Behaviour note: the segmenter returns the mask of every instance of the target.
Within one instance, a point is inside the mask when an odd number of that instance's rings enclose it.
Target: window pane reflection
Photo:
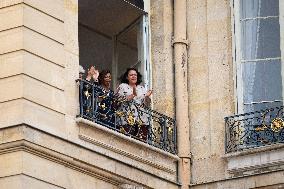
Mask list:
[[[265,19],[249,20],[242,22],[242,50],[243,54],[242,58],[246,60],[260,59],[276,57],[280,57],[280,27],[278,18],[268,18],[270,19]]]
[[[281,67],[281,60],[274,60],[272,61],[247,62],[242,64],[244,87],[243,85],[244,91],[244,103],[258,102],[263,101],[267,101],[282,100],[282,90]]]
[[[241,0],[241,19],[250,18],[261,17],[274,16],[278,16],[279,14],[279,0]]]

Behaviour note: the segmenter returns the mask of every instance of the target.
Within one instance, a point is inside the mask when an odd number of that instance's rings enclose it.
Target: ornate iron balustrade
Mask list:
[[[117,98],[113,98],[113,108],[112,112],[106,112],[102,113],[101,109],[105,108],[105,104],[101,100],[109,97],[106,95],[99,94],[101,93],[97,92],[103,89],[101,87],[84,80],[75,80],[79,85],[79,91],[80,113],[78,116],[92,121],[116,131],[124,134],[158,148],[173,154],[177,154],[176,137],[176,129],[175,120],[167,116],[160,113],[149,108],[144,107],[131,101],[128,101]],[[123,126],[118,124],[119,120],[126,124]],[[146,118],[147,125],[143,125],[144,122]]]
[[[226,139],[225,137],[226,153],[238,151],[245,149],[263,146],[278,143],[284,143],[284,121],[283,106],[272,108],[260,111],[253,112],[227,117],[225,119]]]

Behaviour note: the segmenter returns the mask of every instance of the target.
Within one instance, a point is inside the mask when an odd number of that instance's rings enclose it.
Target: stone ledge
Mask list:
[[[214,181],[210,182],[198,183],[193,183],[189,185],[189,189],[205,189],[203,188],[215,189],[259,189],[266,186],[277,186],[283,184],[283,177],[284,171],[276,171],[274,172],[273,172],[261,174],[256,175],[239,177],[229,178]],[[275,189],[278,187],[273,187],[273,189]]]
[[[264,146],[245,150],[224,155],[223,158],[227,160],[228,161],[228,165],[227,169],[228,173],[232,174],[233,177],[252,175],[270,172],[282,170],[284,170],[284,144],[273,144],[275,145]]]
[[[170,157],[178,161],[179,159],[179,157],[168,152],[162,150],[140,141],[132,138],[123,134],[112,130],[99,124],[93,122],[83,118],[76,118],[76,122],[80,124],[81,123],[97,128],[110,134],[117,136],[130,142],[132,142],[142,146],[146,148],[148,148],[154,151]]]
[[[268,151],[275,150],[279,149],[284,148],[284,144],[273,144],[271,145],[263,146],[247,149],[245,149],[241,151],[233,152],[223,155],[223,158],[228,158],[232,157],[245,155],[257,153],[262,152]]]
[[[166,179],[175,182],[176,178],[177,170],[176,163],[180,158],[176,155],[171,154],[160,149],[156,148],[138,140],[136,140],[130,137],[93,122],[82,118],[77,118],[76,121],[79,127],[79,138],[91,144],[98,152],[106,154],[111,157],[120,161],[124,161],[125,163],[137,168]]]

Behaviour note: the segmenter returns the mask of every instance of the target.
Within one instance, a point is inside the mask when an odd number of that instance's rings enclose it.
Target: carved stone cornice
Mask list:
[[[142,186],[145,188],[156,188],[157,183],[163,183],[173,187],[174,188],[179,186],[170,179],[162,178],[159,173],[173,175],[175,174],[168,168],[163,166],[164,161],[159,164],[160,160],[155,162],[155,153],[153,154],[147,151],[146,155],[154,158],[152,162],[146,159],[142,160],[137,156],[134,154],[127,156],[119,151],[107,149],[105,151],[101,151],[100,146],[89,141],[81,140],[82,143],[77,143],[80,139],[76,143],[59,137],[48,133],[32,126],[23,124],[4,128],[0,128],[0,155],[15,152],[25,152],[61,165],[106,182],[118,186],[125,184],[129,184],[135,186]],[[137,166],[135,162],[140,162]],[[122,174],[127,171],[127,174]]]
[[[274,145],[264,146],[253,149],[248,149],[240,152],[230,153],[225,155],[224,157],[227,161],[228,163],[228,167],[227,171],[234,177],[253,175],[271,172],[282,170],[284,170],[284,145],[282,144],[276,144]]]
[[[88,142],[112,152],[123,156],[130,159],[144,164],[169,174],[175,174],[176,170],[172,167],[170,163],[176,162],[179,159],[178,156],[174,155],[134,139],[100,125],[85,119],[79,118],[78,117],[77,122],[80,128],[79,133],[79,138],[87,142]],[[138,152],[144,151],[155,156],[156,160],[160,157],[162,161],[152,161],[146,158],[146,156],[143,156]],[[112,145],[107,137],[111,136],[115,137],[117,143],[125,143],[125,148]],[[96,134],[95,136],[101,136],[97,137],[92,136],[92,132]],[[167,164],[165,162],[171,162]],[[139,151],[134,150],[139,149]]]
[[[144,187],[142,186],[136,186],[128,184],[123,184],[119,186],[119,189],[144,189]]]
[[[7,143],[0,144],[0,155],[3,154],[16,152],[21,151],[23,151],[37,156],[51,161],[62,165],[69,168],[79,171],[83,173],[107,182],[118,186],[122,184],[121,183],[120,179],[116,179],[109,173],[97,168],[79,160],[54,151],[43,147],[23,139],[24,140],[20,140]]]

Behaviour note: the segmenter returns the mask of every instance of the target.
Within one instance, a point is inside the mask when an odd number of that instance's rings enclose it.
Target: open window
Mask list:
[[[148,14],[144,10],[144,0],[79,0],[79,56],[80,66],[81,64],[86,71],[92,64],[99,70],[108,69],[112,71],[112,87],[114,90],[119,82],[119,78],[128,67],[136,67],[142,74],[145,87],[149,85],[150,76],[148,52],[149,29],[148,28]]]

